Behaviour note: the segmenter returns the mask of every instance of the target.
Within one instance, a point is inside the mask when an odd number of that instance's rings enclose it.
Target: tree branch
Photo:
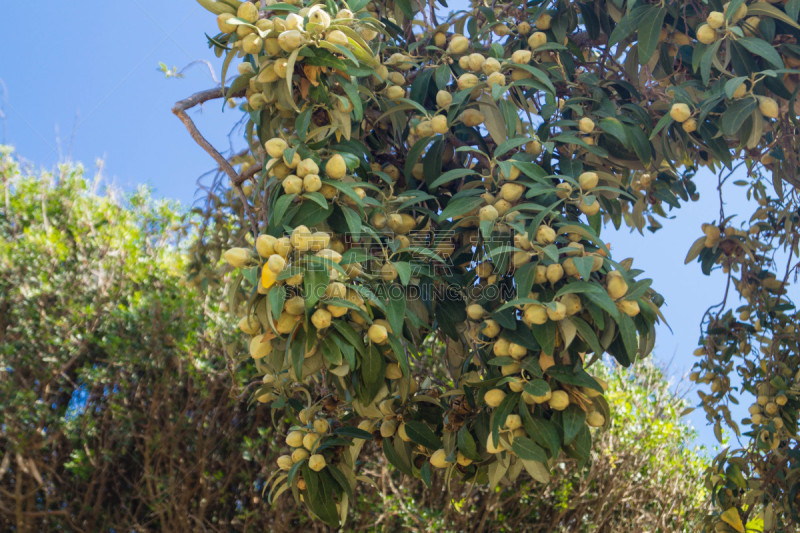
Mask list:
[[[240,176],[225,157],[221,155],[201,133],[186,112],[190,108],[214,99],[223,98],[229,89],[224,87],[219,87],[198,92],[178,102],[173,106],[172,111],[183,123],[196,143],[204,149],[218,164],[221,170],[227,174],[243,205],[245,211],[250,219],[252,232],[254,237],[258,235],[257,221],[250,210],[249,205],[240,185],[248,178],[255,174],[256,170],[244,173]],[[229,96],[234,97],[243,96],[244,90]]]

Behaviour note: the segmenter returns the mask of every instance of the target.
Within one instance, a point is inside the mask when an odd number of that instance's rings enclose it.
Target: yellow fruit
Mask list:
[[[544,32],[537,31],[532,34],[528,39],[528,43],[531,49],[535,49],[543,45],[547,42],[547,36]]]
[[[487,391],[484,397],[484,400],[487,405],[494,408],[498,407],[505,398],[506,394],[503,390],[499,389],[492,389]]]
[[[241,318],[237,326],[243,333],[253,336],[258,334],[262,330],[259,321],[253,316],[246,316]]]
[[[315,5],[309,10],[308,17],[308,28],[313,31],[323,31],[328,28],[331,22],[331,17],[327,12],[323,10],[321,5]]]
[[[775,403],[779,406],[785,406],[788,401],[788,397],[784,394],[778,394],[780,395],[776,396]]]
[[[229,24],[227,21],[236,16],[232,13],[220,13],[217,18],[217,23],[219,28],[221,32],[226,33],[232,33],[238,30],[237,29],[238,25],[234,24]]]
[[[443,108],[447,108],[452,102],[453,97],[451,93],[445,90],[438,90],[436,97],[436,101],[438,106]]]
[[[314,326],[319,330],[325,329],[331,325],[332,320],[332,316],[330,312],[324,309],[318,309],[311,315],[311,321]]]
[[[546,309],[547,315],[550,320],[555,321],[563,320],[567,315],[567,309],[565,305],[560,302],[555,302],[555,308],[547,307]]]
[[[310,456],[308,463],[309,468],[314,471],[318,472],[326,467],[326,462],[324,456],[320,454],[315,454]]]
[[[226,251],[223,256],[224,260],[232,266],[236,268],[240,268],[250,263],[252,258],[251,250],[244,248],[233,248]]]
[[[505,420],[504,427],[509,430],[514,430],[522,427],[522,420],[520,415],[514,414],[508,414]]]
[[[746,95],[747,90],[746,83],[743,82],[736,88],[732,96],[733,99],[737,99],[741,98]]]
[[[451,39],[447,51],[453,54],[461,54],[465,52],[469,47],[469,40],[464,36],[459,34],[455,34]]]
[[[244,2],[239,5],[237,12],[237,16],[242,19],[249,23],[255,23],[258,19],[258,9],[254,3],[250,2]]]
[[[390,363],[386,366],[385,375],[387,379],[393,380],[402,379],[403,375],[401,367],[396,363]]]
[[[397,429],[397,419],[387,419],[383,420],[380,426],[380,433],[383,438],[388,438],[392,437],[395,433]]]
[[[768,118],[777,118],[779,114],[779,108],[777,102],[773,99],[769,97],[763,96],[758,96],[758,105],[759,109],[764,116]]]
[[[270,235],[262,234],[257,238],[256,243],[256,248],[260,256],[267,258],[275,253],[273,248],[274,244],[277,239]]]
[[[483,124],[485,118],[484,114],[476,109],[467,109],[459,116],[464,124],[469,127],[474,127]]]
[[[398,272],[395,266],[390,263],[385,263],[381,268],[380,273],[383,280],[387,282],[391,282],[398,278]]]
[[[444,449],[437,450],[431,455],[430,460],[431,465],[436,468],[446,468],[449,464],[446,460],[447,454]]]
[[[491,205],[486,205],[479,210],[479,219],[482,221],[495,221],[499,217],[499,213],[495,207]]]
[[[556,233],[554,229],[546,225],[540,225],[537,230],[535,235],[535,239],[538,244],[545,246],[551,244],[555,241],[556,237]]]
[[[327,420],[323,419],[318,419],[313,422],[314,431],[318,434],[324,434],[328,432],[330,426]]]
[[[301,447],[299,447],[293,451],[291,455],[291,458],[294,463],[297,463],[309,457],[309,452]]]
[[[280,455],[277,460],[277,465],[281,471],[282,470],[287,471],[291,469],[293,463],[292,459],[290,455]]]
[[[606,281],[607,291],[610,297],[615,300],[623,297],[628,292],[628,286],[621,274],[617,271],[610,271],[607,275]]]
[[[277,254],[272,254],[269,258],[266,265],[268,269],[277,274],[281,272],[285,268],[286,264],[286,260],[281,256]]]
[[[541,325],[546,323],[548,319],[547,314],[547,310],[545,306],[540,304],[532,304],[526,308],[524,313],[524,317],[527,322],[531,324]]]
[[[466,311],[469,318],[476,321],[482,320],[486,313],[485,309],[481,305],[477,304],[472,304],[467,307]]]
[[[370,341],[376,344],[381,344],[385,343],[388,339],[388,333],[387,328],[382,325],[374,324],[369,327],[368,333],[368,337]]]
[[[616,303],[619,310],[630,317],[634,317],[639,314],[640,310],[639,305],[637,301],[623,300]]]
[[[340,154],[336,154],[326,163],[325,170],[328,177],[338,180],[344,178],[347,171],[347,167],[344,158]]]
[[[262,287],[265,289],[269,289],[273,285],[276,283],[277,279],[277,274],[276,274],[267,268],[263,268],[262,270],[260,282]]]
[[[405,423],[401,423],[398,427],[397,430],[397,434],[403,442],[410,442],[410,437],[407,435]]]
[[[599,411],[593,411],[587,414],[586,420],[587,424],[592,427],[600,427],[604,425],[605,421],[605,417]]]
[[[589,190],[594,188],[598,185],[599,181],[599,175],[595,172],[583,172],[578,179],[581,189],[585,190]]]
[[[694,118],[690,118],[688,119],[682,123],[682,129],[688,133],[691,133],[697,130],[697,122]]]
[[[567,315],[572,316],[578,313],[582,310],[582,304],[580,298],[577,294],[567,294],[561,297],[560,302],[564,305],[566,309]]]
[[[684,103],[676,103],[671,106],[670,113],[671,118],[677,122],[681,123],[687,120],[691,115],[691,111],[688,105]]]
[[[579,120],[578,126],[580,131],[586,134],[592,133],[594,131],[595,125],[593,120],[587,117],[584,117]]]
[[[309,451],[313,450],[319,440],[320,436],[315,433],[308,432],[303,437],[302,444],[305,449]]]
[[[251,338],[250,345],[250,352],[251,356],[255,359],[260,359],[264,357],[270,353],[272,349],[272,344],[267,340],[265,342],[263,336],[259,335]]]
[[[696,29],[697,36],[697,40],[701,43],[706,44],[710,44],[714,43],[717,39],[717,31],[707,24],[703,24]]]
[[[484,63],[485,63],[486,59],[482,54],[478,53],[473,53],[467,56],[468,68],[474,72],[481,71]]]
[[[519,200],[522,196],[525,190],[525,186],[515,183],[506,183],[501,186],[500,192],[500,197],[504,199],[509,202],[513,203]]]
[[[437,115],[431,119],[431,127],[433,132],[439,134],[444,134],[448,132],[449,128],[447,122],[447,115]]]
[[[290,314],[295,316],[304,314],[305,310],[305,301],[303,297],[298,295],[291,298],[286,301],[284,305],[284,311]]]
[[[707,25],[716,30],[724,25],[725,21],[725,17],[723,13],[716,11],[711,11],[706,19]]]
[[[492,319],[488,319],[483,322],[484,326],[481,331],[482,334],[489,338],[493,338],[500,334],[500,325],[496,321]]]
[[[434,35],[434,43],[436,47],[442,48],[445,46],[447,38],[446,34],[443,32],[436,32]]]
[[[498,441],[497,445],[495,445],[491,432],[488,436],[486,446],[487,452],[493,454],[502,453],[505,449],[504,445]]]
[[[290,175],[285,178],[281,184],[286,194],[301,194],[303,190],[303,180],[295,175]]]
[[[457,452],[457,456],[456,461],[460,466],[469,466],[473,461],[467,457],[462,454],[461,452]]]
[[[746,2],[743,2],[737,9],[735,13],[731,16],[731,23],[735,24],[737,22],[742,19],[747,15],[748,9]],[[723,5],[723,11],[727,16],[728,9],[730,5],[730,1]]]
[[[457,85],[459,90],[467,89],[475,87],[479,81],[476,75],[471,73],[463,73],[457,80]]]
[[[548,30],[551,26],[552,17],[549,13],[545,13],[539,16],[534,24],[538,29],[543,30]]]
[[[513,53],[511,57],[512,62],[518,64],[526,64],[530,63],[532,55],[532,51],[521,49],[523,50],[518,50]]]
[[[569,397],[565,391],[558,390],[553,392],[549,401],[549,405],[552,409],[560,411],[566,409],[570,402]]]
[[[303,445],[303,441],[304,433],[301,431],[296,430],[289,433],[286,438],[286,444],[291,447],[295,448],[299,448]]]
[[[280,33],[278,37],[278,43],[281,49],[282,49],[286,52],[290,53],[304,44],[305,40],[303,33],[296,29],[292,29]]]
[[[546,278],[550,283],[554,284],[562,279],[564,275],[564,271],[563,266],[557,263],[546,266]]]

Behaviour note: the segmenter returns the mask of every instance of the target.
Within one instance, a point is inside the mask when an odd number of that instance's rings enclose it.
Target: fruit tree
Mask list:
[[[287,492],[331,526],[344,521],[357,484],[372,481],[359,473],[359,453],[375,445],[399,471],[429,482],[437,469],[450,479],[495,486],[525,474],[544,484],[561,453],[585,461],[592,446],[592,429],[610,420],[603,383],[590,368],[606,352],[624,366],[650,353],[663,299],[630,260],[616,261],[600,234],[604,223],[656,231],[668,212],[697,197],[696,182],[714,179],[720,194],[720,216],[704,225],[688,254],[706,274],[718,269],[728,277],[724,295],[704,316],[693,379],[705,385],[701,403],[719,438],[725,426],[738,440],[716,458],[705,479],[716,509],[705,522],[708,530],[744,532],[746,523],[771,531],[800,523],[800,453],[797,430],[800,384],[797,315],[786,289],[797,271],[799,154],[796,96],[800,69],[800,1],[563,0],[473,2],[466,10],[450,11],[444,1],[295,0],[290,3],[197,0],[217,17],[218,31],[206,37],[222,63],[223,85],[181,100],[173,110],[228,177],[231,194],[213,200],[211,217],[241,217],[240,245],[223,253],[237,275],[229,281],[230,311],[237,314],[260,375],[254,396],[294,423],[266,490],[272,500]],[[207,142],[186,113],[190,107],[221,98],[244,114],[247,151],[226,158]],[[755,200],[754,213],[725,214],[724,197],[742,193]],[[749,419],[733,421],[729,404],[754,396]]]

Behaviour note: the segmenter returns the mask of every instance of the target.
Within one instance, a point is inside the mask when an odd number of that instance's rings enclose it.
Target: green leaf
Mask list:
[[[360,429],[356,427],[348,426],[342,426],[332,430],[332,433],[339,435],[356,439],[372,440],[372,434],[366,431]]]
[[[347,206],[339,205],[340,208],[344,217],[349,230],[354,240],[359,241],[362,231],[362,219],[354,210]]]
[[[602,393],[603,390],[600,384],[580,366],[580,361],[574,367],[566,365],[556,365],[549,367],[545,373],[549,376],[562,383],[590,388]]]
[[[541,379],[534,379],[529,381],[524,384],[524,391],[535,396],[543,396],[547,394],[551,389],[548,383]]]
[[[585,423],[586,414],[578,405],[570,404],[562,413],[563,426],[564,432],[564,443],[567,444],[571,443]]]
[[[332,337],[325,337],[321,342],[320,348],[325,359],[333,365],[337,366],[342,364],[343,358],[341,350]]]
[[[599,342],[599,340],[593,328],[585,321],[577,316],[574,316],[569,319],[576,327],[579,337],[587,344],[595,354],[600,355],[604,352]]]
[[[432,142],[435,137],[431,136],[420,138],[410,149],[406,157],[404,168],[404,172],[407,179],[411,177],[413,168],[428,146]]]
[[[760,1],[752,4],[748,5],[748,16],[767,16],[781,21],[797,29],[800,29],[800,25],[797,21],[792,19],[788,15],[769,3]]]
[[[464,425],[459,430],[457,434],[457,446],[464,456],[475,461],[480,461],[481,457],[478,452],[475,440],[471,433],[469,431],[466,425]]]
[[[753,54],[760,56],[775,67],[780,69],[784,68],[784,64],[780,55],[772,45],[756,37],[745,37],[737,40],[737,43],[741,45]]]
[[[659,41],[660,33],[662,29],[665,16],[667,12],[666,8],[653,5],[645,14],[642,18],[638,26],[638,35],[639,41],[638,45],[639,51],[639,61],[641,65],[647,64],[655,51]]]
[[[392,335],[398,336],[402,334],[404,318],[406,311],[406,302],[404,294],[397,294],[398,291],[389,291],[389,296],[386,302],[386,310],[387,318],[393,332]]]
[[[600,120],[598,124],[599,129],[611,135],[621,142],[624,146],[628,147],[630,146],[630,142],[623,124],[618,119],[611,117],[607,117]]]
[[[440,175],[440,177],[433,181],[429,186],[430,190],[436,188],[452,181],[461,178],[471,175],[478,175],[478,173],[471,169],[463,168],[458,169],[452,169]]]
[[[518,436],[513,438],[512,447],[513,452],[521,459],[525,461],[536,461],[540,463],[547,463],[547,456],[544,450],[537,444],[529,438],[521,436]]]
[[[328,489],[329,485],[327,481],[328,474],[324,471],[316,472],[310,469],[307,464],[303,466],[303,479],[306,481],[307,487],[306,491],[309,508],[324,522],[333,527],[338,527],[339,521],[335,503],[331,493]]]
[[[415,443],[423,446],[431,450],[437,450],[442,448],[442,442],[427,425],[418,421],[410,420],[405,423],[406,432],[410,440]]]
[[[494,154],[494,158],[498,158],[504,155],[510,151],[523,145],[528,143],[531,139],[528,137],[516,137],[518,138],[509,139],[501,143],[495,150]]]
[[[541,325],[533,324],[530,328],[534,337],[545,353],[549,354],[553,354],[555,349],[555,343],[557,331],[557,326],[555,322],[549,321]]]
[[[408,476],[412,477],[414,476],[409,459],[409,457],[400,455],[392,444],[392,439],[383,439],[383,448],[384,454],[388,461],[400,471]],[[402,442],[397,435],[393,440]]]
[[[452,199],[442,211],[438,218],[439,222],[443,222],[452,217],[462,216],[474,210],[484,204],[485,200],[480,197],[464,197]]]
[[[500,429],[504,426],[507,416],[512,413],[519,402],[520,398],[520,393],[509,393],[495,410],[492,416],[491,428],[491,432],[493,440],[496,444],[498,442]]]
[[[314,105],[306,105],[304,110],[299,114],[295,122],[295,128],[297,132],[298,136],[301,140],[305,140],[313,111],[314,111]]]
[[[305,269],[304,278],[304,290],[306,309],[312,309],[316,303],[324,294],[329,283],[330,277],[326,268],[313,264]]]
[[[608,40],[608,47],[611,47],[629,37],[640,25],[641,18],[646,15],[650,7],[649,5],[637,5],[631,12],[624,16],[614,28]]]
[[[385,362],[382,355],[377,347],[371,346],[362,357],[360,366],[361,374],[364,384],[371,388],[382,383],[384,376]]]
[[[342,335],[343,339],[359,353],[363,353],[365,349],[362,339],[349,324],[341,320],[334,320],[332,323],[335,329]]]
[[[302,323],[298,322],[290,336],[294,335],[290,344],[289,344],[292,366],[293,369],[298,380],[302,380],[303,376],[302,369],[305,358],[305,331],[301,327]]]
[[[542,446],[550,450],[552,456],[557,456],[561,448],[561,441],[558,432],[552,422],[537,417],[533,417],[530,412],[527,405],[523,402],[518,409],[521,416],[526,433]]]
[[[631,361],[635,360],[637,352],[638,343],[637,341],[636,330],[633,319],[624,313],[619,315],[617,322],[625,349]]]

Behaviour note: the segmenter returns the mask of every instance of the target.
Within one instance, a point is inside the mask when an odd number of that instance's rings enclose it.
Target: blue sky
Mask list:
[[[108,181],[129,190],[142,183],[152,187],[157,195],[190,204],[195,197],[197,177],[214,167],[209,157],[195,144],[170,109],[176,101],[196,91],[212,87],[214,82],[206,66],[198,63],[187,70],[183,79],[168,79],[157,69],[160,61],[180,69],[197,60],[209,60],[218,74],[221,64],[207,48],[203,32],[216,33],[215,18],[192,0],[167,2],[152,0],[131,0],[127,2],[93,2],[75,10],[75,2],[42,2],[32,17],[30,5],[22,2],[5,4],[6,36],[0,43],[0,107],[6,119],[0,126],[0,142],[15,145],[18,155],[47,170],[64,159],[83,162],[91,171],[97,158],[105,159],[104,175]],[[679,219],[665,222],[660,232],[643,236],[607,230],[603,235],[616,259],[635,257],[635,266],[644,270],[668,301],[663,311],[673,330],[661,326],[654,354],[683,392],[690,386],[685,377],[690,369],[699,332],[699,320],[706,308],[719,300],[725,287],[723,275],[703,276],[697,264],[682,265],[690,244],[701,234],[700,225],[719,216],[714,176],[706,174],[696,178],[702,199],[681,209]],[[190,112],[200,129],[215,146],[228,147],[227,135],[239,117],[233,112],[222,113],[219,100]],[[715,440],[700,409],[689,417],[701,433],[700,442],[713,445]],[[725,210],[748,213],[742,193]],[[688,397],[694,402],[698,401],[694,391]]]

